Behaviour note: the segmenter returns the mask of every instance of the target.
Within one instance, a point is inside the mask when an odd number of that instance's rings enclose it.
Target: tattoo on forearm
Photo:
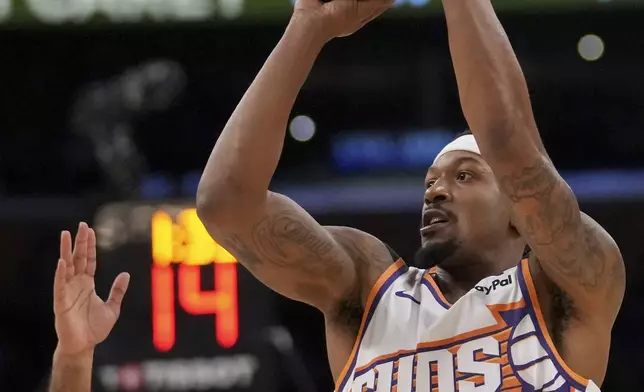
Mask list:
[[[367,235],[354,229],[346,228],[334,228],[333,233],[336,241],[345,251],[354,262],[358,269],[365,270],[368,268],[374,268],[379,272],[378,275],[391,265],[393,261],[385,245],[377,246],[373,244],[380,242],[375,237],[371,237],[373,241],[367,241]],[[359,232],[361,238],[357,238]]]

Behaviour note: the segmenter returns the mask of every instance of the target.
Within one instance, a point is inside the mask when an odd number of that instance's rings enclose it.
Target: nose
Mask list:
[[[425,205],[436,204],[447,201],[451,201],[452,197],[451,193],[446,183],[443,179],[438,179],[434,184],[425,191],[424,199]]]

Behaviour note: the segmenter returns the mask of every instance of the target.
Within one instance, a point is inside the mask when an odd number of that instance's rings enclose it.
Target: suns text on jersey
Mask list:
[[[500,342],[492,336],[485,336],[449,348],[420,350],[412,353],[408,352],[389,359],[374,362],[367,366],[355,371],[351,391],[356,392],[430,392],[434,391],[447,392],[478,392],[497,391],[503,383],[502,367],[504,360],[499,361],[503,355]]]

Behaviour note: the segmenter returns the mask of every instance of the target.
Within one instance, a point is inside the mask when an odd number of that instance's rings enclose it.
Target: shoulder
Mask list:
[[[338,245],[342,247],[354,264],[356,272],[357,281],[357,285],[353,300],[359,300],[364,305],[372,288],[380,277],[393,263],[397,261],[400,257],[391,247],[376,237],[363,231],[354,228],[334,226],[325,226],[325,229],[331,234]]]
[[[363,231],[349,227],[325,226],[326,230],[331,234],[335,241],[343,250],[353,264],[356,278],[354,289],[345,293],[325,315],[327,322],[327,336],[335,336],[334,341],[341,337],[353,342],[357,336],[364,314],[369,295],[379,279],[391,265],[401,258],[392,248],[376,237]]]
[[[584,289],[581,296],[565,285],[557,285],[553,279],[546,274],[542,267],[542,261],[532,253],[529,258],[531,275],[533,275],[538,295],[541,301],[545,303],[552,302],[555,306],[558,299],[562,299],[561,303],[565,304],[564,321],[572,317],[585,324],[591,325],[595,328],[610,331],[615,320],[623,299],[626,279],[624,263],[619,247],[607,231],[598,223],[588,215],[581,213],[581,219],[584,235],[581,240],[585,242],[586,252],[578,257],[582,259],[563,268],[575,268],[574,274]],[[554,312],[553,318],[557,318],[557,312]],[[559,263],[566,261],[562,257]]]
[[[581,212],[581,228],[583,235],[576,241],[582,244],[583,251],[578,254],[570,255],[567,249],[561,249],[558,255],[551,256],[552,260],[530,255],[530,269],[537,280],[542,280],[549,285],[555,285],[555,277],[546,275],[544,263],[557,266],[557,270],[571,279],[559,281],[557,289],[570,297],[571,305],[579,317],[602,323],[609,321],[608,325],[612,326],[623,299],[626,283],[624,262],[619,247],[611,236],[602,226],[589,216]],[[599,320],[592,320],[595,316],[599,316]]]
[[[369,264],[378,263],[386,268],[390,265],[392,261],[395,261],[401,257],[388,245],[376,237],[363,231],[354,228],[338,226],[325,226],[325,228],[332,236],[339,245],[343,247],[348,254],[358,260]]]

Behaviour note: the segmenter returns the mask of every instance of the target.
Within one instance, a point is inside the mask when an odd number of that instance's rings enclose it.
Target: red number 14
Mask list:
[[[230,348],[237,342],[239,334],[238,311],[237,265],[233,258],[210,238],[193,210],[185,210],[178,216],[179,224],[174,224],[166,212],[157,212],[152,220],[153,263],[151,274],[153,343],[157,350],[164,352],[171,350],[176,340],[176,320],[175,295],[178,295],[179,304],[184,311],[192,315],[205,315],[210,314],[215,316],[215,337],[221,347]],[[214,263],[214,290],[205,291],[201,289],[201,279],[202,265]],[[175,281],[173,263],[178,264],[176,286]]]

